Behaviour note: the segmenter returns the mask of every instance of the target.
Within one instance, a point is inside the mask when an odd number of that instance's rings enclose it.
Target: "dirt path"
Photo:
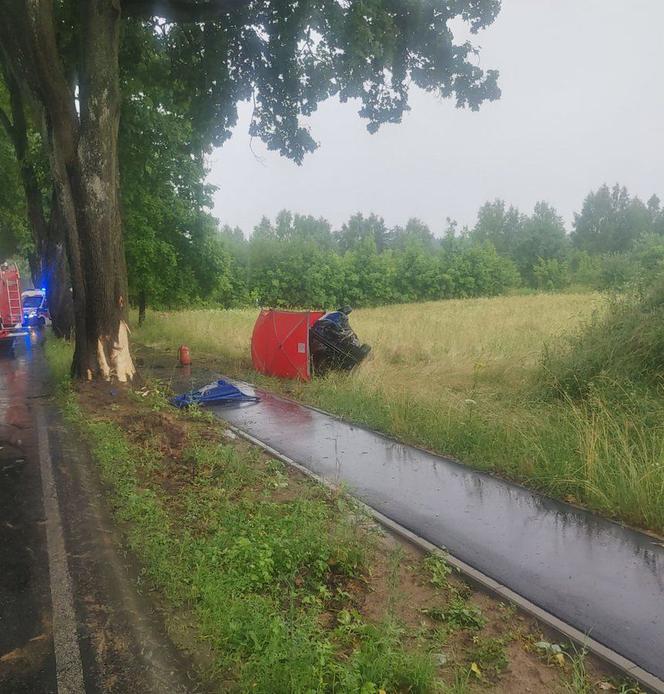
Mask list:
[[[18,344],[15,357],[4,356],[0,360],[0,567],[0,692],[60,693],[99,692],[200,692],[191,664],[178,653],[166,634],[161,616],[150,599],[141,593],[138,570],[121,549],[118,534],[103,503],[101,488],[86,451],[64,428],[57,408],[49,397],[48,376],[41,351],[29,342]]]

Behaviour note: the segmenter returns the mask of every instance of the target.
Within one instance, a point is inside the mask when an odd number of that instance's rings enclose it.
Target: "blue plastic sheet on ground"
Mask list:
[[[202,405],[213,404],[231,404],[241,402],[258,402],[259,398],[255,396],[246,394],[230,383],[222,379],[196,390],[193,390],[171,398],[169,402],[173,405],[179,408],[184,408],[194,404]]]

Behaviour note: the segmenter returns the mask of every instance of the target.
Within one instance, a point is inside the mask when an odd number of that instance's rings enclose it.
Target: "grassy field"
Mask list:
[[[545,347],[606,308],[606,299],[592,294],[555,294],[425,303],[356,310],[350,320],[360,339],[373,345],[372,359],[350,376],[336,374],[306,384],[260,379],[250,370],[249,341],[257,310],[204,310],[149,314],[146,324],[134,333],[137,340],[148,346],[174,353],[180,342],[190,345],[196,363],[210,362],[229,374],[251,378],[343,416],[439,452],[452,455],[477,468],[491,470],[551,494],[659,532],[664,528],[664,509],[660,503],[664,489],[664,432],[658,427],[645,426],[639,395],[625,392],[618,408],[600,394],[580,402],[544,395],[536,377]]]
[[[520,382],[525,377],[524,367],[531,367],[537,363],[544,342],[588,317],[604,303],[600,296],[586,293],[520,296],[410,304],[355,310],[351,316],[352,325],[362,340],[373,346],[372,358],[353,377],[373,389],[377,385],[415,391],[426,397],[439,397],[441,392],[467,390],[481,380]],[[147,321],[136,333],[139,341],[169,350],[184,340],[195,353],[221,359],[234,369],[251,368],[249,346],[252,329],[258,313],[258,309],[151,312]]]
[[[374,694],[399,692],[452,694],[534,691],[587,693],[601,687],[632,694],[640,690],[610,676],[582,650],[567,644],[551,644],[538,623],[465,584],[441,556],[427,555],[383,532],[340,490],[327,489],[241,440],[229,438],[220,422],[200,410],[179,411],[171,407],[159,385],[152,381],[116,391],[80,383],[72,388],[67,377],[72,345],[49,339],[46,352],[54,375],[61,384],[61,400],[70,429],[87,439],[127,545],[140,560],[149,596],[160,595],[169,628],[176,643],[191,652],[210,691],[309,694]]]
[[[464,401],[472,395],[496,393],[523,385],[540,358],[543,344],[602,308],[600,295],[573,294],[569,295],[536,295],[410,304],[353,311],[351,322],[362,341],[370,342],[373,349],[371,357],[352,377],[353,382],[367,392],[380,392],[393,398],[411,395],[424,402],[435,403]],[[151,313],[148,322],[135,334],[143,344],[172,351],[182,341],[187,343],[196,356],[219,360],[236,374],[251,369],[249,346],[257,309],[227,310],[208,310]],[[316,385],[349,387],[348,379],[332,377],[308,386],[308,390],[317,390]]]

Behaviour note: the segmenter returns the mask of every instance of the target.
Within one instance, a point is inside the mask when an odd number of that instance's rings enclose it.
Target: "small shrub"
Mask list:
[[[569,269],[566,263],[555,258],[549,258],[547,259],[539,258],[537,263],[533,269],[533,274],[538,289],[545,291],[560,291],[570,285],[570,276]]]
[[[431,554],[424,559],[424,567],[429,577],[429,580],[432,585],[438,588],[448,588],[448,576],[452,573],[452,569],[445,559],[439,555]]]
[[[444,619],[446,623],[455,628],[477,630],[481,629],[485,625],[486,621],[479,608],[470,604],[465,600],[459,596],[455,596],[444,610]]]

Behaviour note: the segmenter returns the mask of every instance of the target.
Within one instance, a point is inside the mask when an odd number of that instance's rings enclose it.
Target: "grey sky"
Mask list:
[[[209,181],[220,187],[216,194],[214,213],[225,223],[241,226],[247,234],[263,215],[273,216],[281,209],[327,217],[336,227],[357,211],[380,213],[389,225],[402,224],[411,216],[422,218],[438,236],[449,216],[472,226],[479,205],[498,196],[529,212],[539,198],[554,204],[569,226],[586,193],[601,184],[619,182],[646,199],[654,191],[664,198],[664,84],[661,77],[664,64],[664,0],[503,0],[503,10],[494,24],[474,39],[481,47],[481,65],[500,69],[501,100],[484,105],[479,113],[455,109],[452,103],[417,90],[411,93],[411,110],[399,125],[384,126],[371,136],[357,113],[358,104],[327,101],[309,121],[320,148],[299,167],[271,152],[247,136],[249,105],[241,105],[241,119],[232,139],[211,157]]]

